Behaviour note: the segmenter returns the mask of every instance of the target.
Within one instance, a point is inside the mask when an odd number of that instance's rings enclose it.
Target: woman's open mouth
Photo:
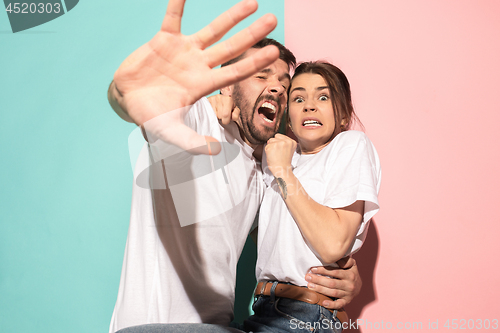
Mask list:
[[[323,126],[322,125],[322,124],[319,120],[315,119],[306,119],[308,120],[304,120],[302,124],[303,127],[314,128]]]

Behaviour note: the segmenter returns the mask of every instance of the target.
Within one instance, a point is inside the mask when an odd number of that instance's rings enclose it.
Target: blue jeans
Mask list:
[[[253,305],[254,314],[244,321],[243,330],[250,333],[273,332],[278,333],[289,332],[298,333],[302,332],[313,333],[338,333],[342,332],[341,323],[336,317],[336,311],[332,312],[321,306],[291,299],[274,297],[274,287],[271,291],[271,296],[261,296],[257,298]],[[242,333],[244,332],[232,327],[226,327],[209,324],[149,324],[125,328],[115,333],[191,333],[195,332],[218,333]]]
[[[149,324],[130,327],[125,328],[118,331],[115,333],[192,333],[196,332],[217,333],[242,333],[244,332],[234,328],[229,327],[225,327],[217,325],[207,324],[192,323],[192,324],[187,323],[185,324]]]
[[[342,332],[342,324],[336,317],[336,309],[333,313],[322,306],[286,298],[279,298],[274,296],[274,287],[271,291],[271,296],[259,296],[253,304],[253,310],[255,314],[249,317],[244,323],[244,331],[249,332],[257,333],[264,332],[288,332],[327,333],[338,333]]]

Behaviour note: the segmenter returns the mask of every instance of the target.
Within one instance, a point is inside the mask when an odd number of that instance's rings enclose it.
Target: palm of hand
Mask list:
[[[140,125],[146,121],[169,111],[193,104],[198,99],[214,90],[213,82],[210,82],[211,68],[207,66],[203,58],[203,52],[195,46],[188,36],[160,31],[153,39],[135,51],[124,61],[115,74],[114,80],[118,89],[123,96],[128,113],[133,120]]]
[[[272,15],[265,15],[248,27],[227,40],[212,47],[208,47],[219,40],[235,25],[257,9],[256,0],[245,0],[237,4],[214,20],[211,24],[191,36],[185,36],[180,33],[180,24],[185,0],[170,0],[162,27],[153,39],[133,52],[120,66],[114,76],[115,89],[114,94],[120,106],[136,124],[142,125],[148,121],[149,129],[156,137],[185,149],[190,149],[216,140],[210,137],[202,137],[184,125],[182,116],[187,112],[186,108],[202,97],[215,90],[235,83],[257,72],[277,59],[280,53],[275,46],[268,46],[229,66],[218,69],[213,68],[241,54],[273,30],[276,25],[276,18]],[[155,119],[155,124],[151,125],[151,119]],[[164,114],[169,117],[158,117]]]

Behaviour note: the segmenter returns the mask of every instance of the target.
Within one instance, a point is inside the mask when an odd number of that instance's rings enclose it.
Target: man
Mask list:
[[[236,264],[262,198],[264,188],[261,172],[254,154],[258,147],[277,132],[287,101],[287,91],[290,81],[289,70],[296,64],[293,55],[280,44],[269,40],[252,47],[276,27],[276,17],[267,14],[228,40],[208,49],[236,24],[258,8],[255,0],[242,1],[216,19],[208,26],[191,36],[179,34],[184,0],[170,0],[161,30],[153,39],[130,55],[116,72],[108,94],[112,107],[123,119],[134,122],[143,128],[148,144],[142,151],[136,166],[130,226],[118,297],[110,327],[110,333],[126,327],[151,323],[205,323],[228,326],[232,319],[236,270]],[[360,281],[352,259],[347,265],[348,271],[317,268],[318,275],[309,274],[316,291],[341,299],[322,306],[340,308],[359,292]],[[217,89],[233,97],[241,113],[237,124],[221,125],[204,96]],[[215,66],[240,56],[237,62],[212,71]],[[204,172],[204,165],[212,165],[211,172]],[[198,154],[219,154],[210,158]],[[330,279],[320,275],[328,275],[338,279]],[[221,157],[226,163],[218,165]],[[184,154],[188,150],[196,154]]]

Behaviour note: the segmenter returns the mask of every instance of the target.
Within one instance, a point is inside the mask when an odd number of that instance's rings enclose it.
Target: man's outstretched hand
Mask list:
[[[207,49],[211,45],[218,41],[236,24],[256,11],[258,5],[255,0],[245,0],[237,4],[219,16],[207,26],[193,35],[187,36],[181,34],[180,29],[185,0],[170,0],[161,29],[149,42],[139,48],[126,58],[116,72],[108,95],[112,106],[118,105],[125,113],[122,118],[133,121],[138,125],[145,125],[146,129],[162,140],[175,144],[186,150],[206,144],[214,138],[200,136],[183,124],[183,117],[188,107],[207,94],[246,78],[272,63],[279,57],[279,50],[273,46],[268,46],[232,65],[217,69],[213,68],[243,53],[273,30],[277,23],[276,18],[270,14],[265,15],[248,27],[227,40]],[[172,114],[160,117],[152,126],[150,120],[171,112]]]

